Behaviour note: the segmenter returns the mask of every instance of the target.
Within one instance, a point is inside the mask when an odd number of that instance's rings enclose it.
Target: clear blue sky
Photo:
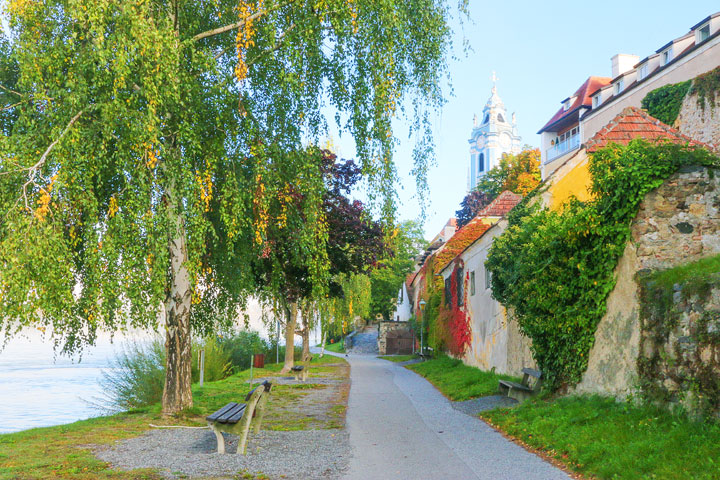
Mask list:
[[[539,147],[538,131],[560,106],[560,102],[572,94],[589,75],[611,76],[611,56],[620,53],[634,54],[644,58],[671,40],[687,33],[691,27],[710,14],[720,10],[718,0],[694,0],[682,2],[635,0],[593,2],[571,1],[542,2],[529,0],[493,2],[470,0],[471,22],[465,22],[464,32],[474,50],[466,57],[457,51],[458,60],[448,62],[454,93],[434,123],[437,148],[437,164],[429,173],[430,203],[425,226],[426,237],[433,237],[458,208],[466,192],[469,146],[467,142],[471,131],[473,114],[480,113],[490,94],[492,70],[497,71],[499,93],[509,113],[515,111],[523,143]],[[395,158],[402,183],[398,216],[401,220],[417,218],[420,210],[414,195],[414,179],[410,176],[412,141],[407,139],[406,127],[396,131],[401,142]],[[352,156],[351,145],[344,135],[338,143],[344,157]],[[460,49],[463,33],[458,25],[454,24],[456,49]]]

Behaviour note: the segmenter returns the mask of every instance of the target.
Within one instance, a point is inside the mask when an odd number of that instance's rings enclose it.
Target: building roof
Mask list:
[[[561,121],[572,116],[577,116],[579,110],[583,107],[591,108],[592,104],[591,94],[603,87],[611,83],[611,79],[607,77],[601,77],[591,76],[579,87],[573,96],[575,99],[566,111],[562,106],[537,134],[539,134],[545,131],[552,131],[551,129],[554,125],[563,123]]]
[[[667,141],[678,144],[688,144],[712,149],[712,147],[687,136],[650,115],[645,111],[636,107],[627,107],[609,123],[588,140],[586,144],[588,152],[592,153],[613,143],[622,145],[626,145],[632,140],[638,138],[656,142]]]
[[[523,199],[522,195],[516,194],[508,190],[504,191],[483,209],[479,212],[477,216],[484,217],[503,217]]]
[[[506,190],[499,195],[487,206],[476,215],[469,223],[459,230],[456,233],[448,242],[443,250],[439,252],[436,264],[436,273],[443,271],[446,267],[480,238],[493,226],[482,221],[488,217],[503,217],[522,200],[522,196]]]

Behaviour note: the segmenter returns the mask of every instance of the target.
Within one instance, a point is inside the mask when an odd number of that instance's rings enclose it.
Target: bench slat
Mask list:
[[[534,377],[538,379],[542,377],[542,373],[540,371],[528,368],[523,368],[522,370],[524,374],[526,374]]]
[[[226,413],[238,404],[234,402],[231,402],[226,405],[220,409],[213,413],[207,417],[206,418],[207,421],[217,421],[218,418]]]
[[[292,369],[290,370],[295,371],[302,371],[304,368],[304,366],[294,366],[290,368]]]
[[[238,422],[242,417],[246,408],[246,404],[239,404],[236,408],[229,412],[223,417],[219,418],[219,422],[222,423],[234,424]]]
[[[524,385],[509,381],[501,380],[500,379],[499,383],[510,388],[511,388],[528,391],[532,391],[533,390]]]

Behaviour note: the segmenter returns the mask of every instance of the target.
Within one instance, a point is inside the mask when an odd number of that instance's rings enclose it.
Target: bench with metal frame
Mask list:
[[[517,400],[521,402],[529,398],[533,395],[539,392],[542,385],[542,374],[540,371],[528,368],[523,368],[523,377],[521,383],[518,383],[505,380],[499,380],[499,390],[500,394]]]
[[[265,406],[268,400],[272,385],[270,381],[265,381],[249,392],[245,398],[246,403],[239,403],[231,402],[226,405],[206,418],[209,426],[216,435],[218,447],[218,453],[225,454],[225,443],[222,432],[239,435],[237,453],[245,454],[248,434],[253,417],[255,434],[259,433],[265,410]]]

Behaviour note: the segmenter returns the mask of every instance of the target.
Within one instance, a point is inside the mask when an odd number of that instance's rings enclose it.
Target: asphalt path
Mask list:
[[[508,440],[482,421],[459,411],[426,380],[413,372],[389,361],[379,359],[374,356],[350,354],[347,358],[351,366],[351,384],[347,415],[347,424],[352,452],[350,464],[345,476],[346,480],[388,480],[493,479],[549,480],[570,478],[567,474]]]

